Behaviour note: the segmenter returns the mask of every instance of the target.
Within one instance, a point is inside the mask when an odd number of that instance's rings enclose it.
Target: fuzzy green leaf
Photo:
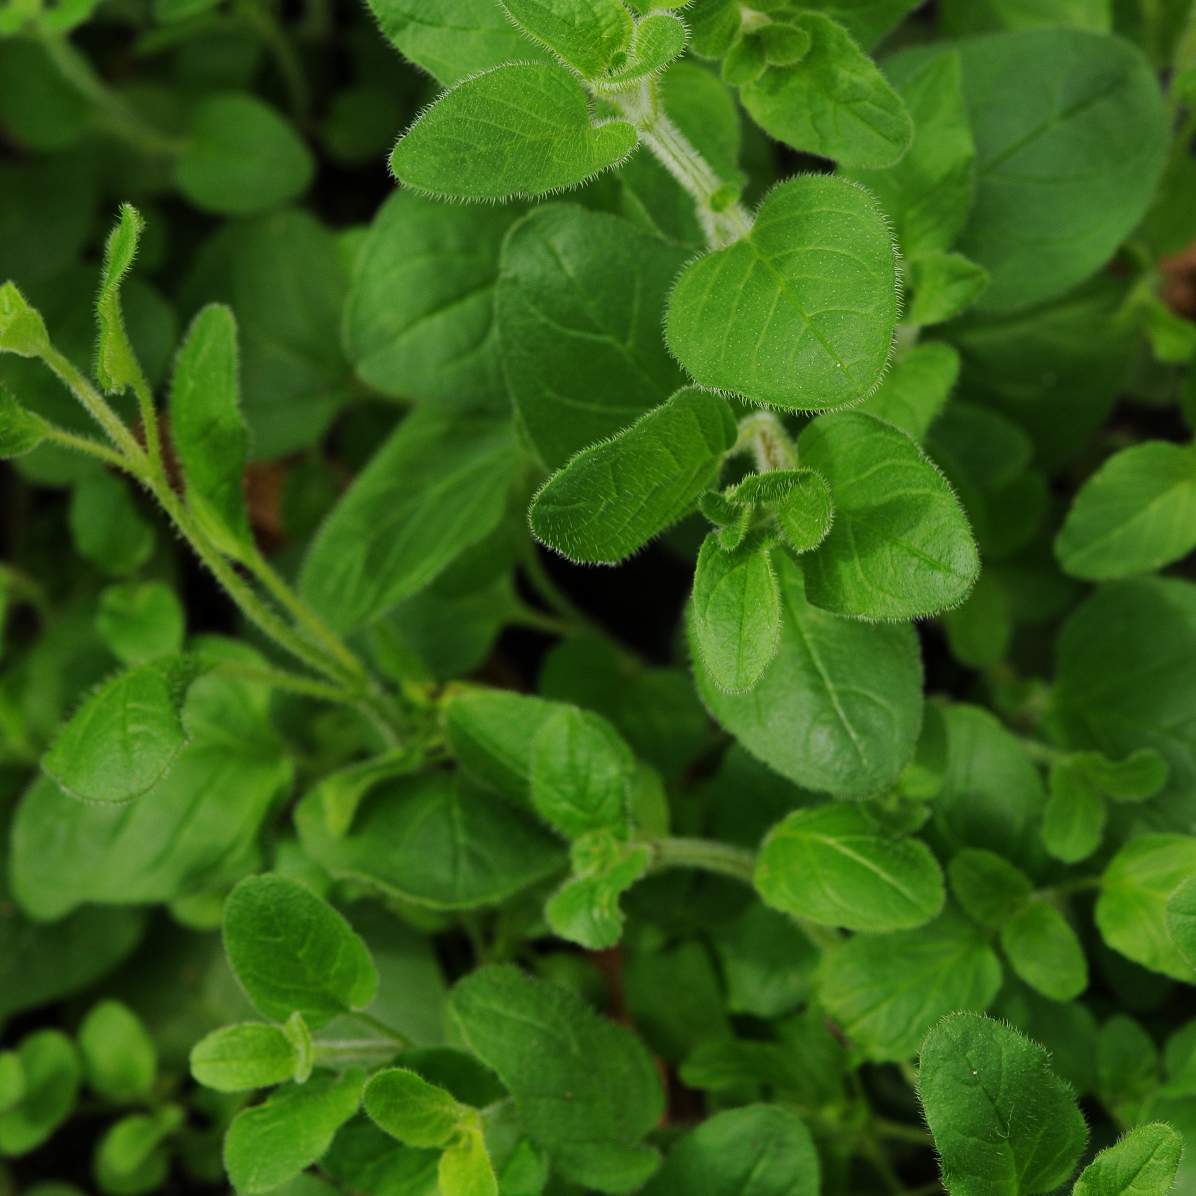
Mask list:
[[[0,459],[17,457],[28,453],[44,439],[49,429],[42,418],[27,410],[0,384]]]
[[[917,927],[931,920],[943,906],[944,890],[942,874],[930,850],[918,839],[889,836],[860,806],[836,803],[792,812],[770,832],[761,847],[755,874],[755,887],[770,905],[801,918],[858,931],[889,931]]]
[[[1183,1151],[1183,1136],[1173,1127],[1163,1122],[1137,1126],[1114,1145],[1100,1152],[1081,1174],[1073,1187],[1073,1196],[1165,1196],[1173,1184]]]
[[[871,60],[855,44],[845,29],[823,14],[806,11],[794,15],[792,23],[811,37],[811,48],[795,65],[771,68],[741,89],[741,100],[751,116],[766,132],[796,149],[826,157],[852,167],[886,167],[899,160],[913,141],[914,128],[903,102]]]
[[[680,19],[668,13],[652,12],[636,23],[632,44],[625,63],[611,66],[603,82],[610,84],[624,84],[659,71],[679,56],[685,48],[687,29]]]
[[[13,282],[9,281],[0,286],[0,352],[8,352],[27,357],[38,357],[51,346],[43,318],[36,309],[30,306]]]
[[[691,634],[705,667],[716,686],[730,693],[741,693],[753,689],[776,653],[781,627],[780,597],[767,543],[751,537],[729,552],[721,547],[717,533],[709,533],[702,544],[695,575],[691,614]]]
[[[592,79],[604,73],[615,57],[627,49],[632,37],[633,23],[630,11],[618,0],[502,0],[502,6],[516,24],[535,40],[545,45],[585,76]]]
[[[894,363],[878,388],[854,410],[876,416],[899,428],[920,445],[930,426],[949,398],[960,373],[960,359],[957,350],[942,342],[926,341],[914,346]]]
[[[556,934],[591,950],[600,950],[615,946],[621,937],[624,919],[619,904],[620,895],[644,875],[649,865],[649,850],[646,844],[628,844],[619,840],[609,831],[599,831],[585,836],[572,844],[571,859],[574,875],[554,894],[545,907],[545,916]]]
[[[888,359],[898,306],[894,253],[890,233],[874,200],[867,192],[840,179],[806,175],[784,183],[769,193],[748,236],[687,266],[670,296],[667,322],[669,347],[699,384],[739,392],[754,401],[800,410],[822,410],[862,399],[876,386]]]
[[[390,1068],[372,1075],[362,1095],[365,1110],[376,1124],[393,1137],[411,1146],[427,1148],[441,1148],[448,1145],[470,1111],[444,1089],[428,1082],[412,1071],[402,1068]]]
[[[736,425],[727,402],[721,396],[689,387],[674,394],[666,404],[647,413],[612,440],[584,449],[546,483],[535,498],[528,517],[535,536],[570,559],[583,562],[618,562],[694,509],[702,492],[716,479],[723,456],[736,441]]]
[[[295,1049],[285,1032],[276,1026],[253,1022],[223,1027],[212,1032],[195,1044],[190,1053],[190,1073],[199,1083],[222,1092],[236,1092],[279,1084],[295,1076],[297,1059]]]
[[[181,603],[173,590],[163,582],[147,582],[142,584],[128,583],[110,585],[101,592],[95,622],[96,630],[112,652],[126,665],[134,666],[156,658],[177,653],[182,649],[185,630],[185,618]]]
[[[1051,1191],[1067,1180],[1084,1146],[1088,1130],[1068,1087],[1051,1072],[1047,1051],[1004,1024],[975,1013],[958,1013],[945,1018],[930,1032],[921,1048],[918,1091],[940,1157],[944,1184],[951,1196],[1024,1196]]]
[[[99,327],[96,364],[96,376],[107,393],[120,393],[130,387],[146,389],[146,385],[142,371],[125,329],[120,292],[121,283],[131,268],[144,223],[140,215],[131,204],[121,204],[120,222],[108,237],[99,294],[96,301],[96,310]]]
[[[946,481],[907,435],[876,418],[856,411],[822,416],[807,427],[798,441],[802,463],[818,471],[829,483],[836,516],[826,540],[803,559],[807,596],[812,603],[842,614],[874,618],[909,618],[932,614],[959,603],[972,587],[979,571],[979,558],[966,518]]]
[[[636,147],[638,136],[632,124],[617,119],[597,126],[592,119],[586,94],[577,78],[561,65],[519,64],[500,67],[466,80],[441,97],[402,137],[391,155],[391,169],[402,183],[433,194],[473,199],[533,196],[575,185],[621,161]]]
[[[1184,881],[1168,897],[1165,912],[1165,924],[1168,935],[1183,957],[1196,969],[1196,876]]]
[[[235,974],[256,1007],[267,1016],[281,1023],[298,1010],[312,1029],[318,1029],[339,1014],[366,1007],[374,997],[378,977],[368,949],[342,915],[300,883],[279,875],[264,875],[247,878],[234,889],[226,902],[223,929],[225,949]]]
[[[203,667],[194,660],[176,656],[149,662],[115,677],[85,701],[58,735],[43,760],[43,769],[66,793],[89,802],[126,802],[145,793],[168,771],[188,739],[180,716],[187,689]]]

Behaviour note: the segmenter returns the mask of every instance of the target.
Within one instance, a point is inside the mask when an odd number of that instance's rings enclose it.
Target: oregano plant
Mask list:
[[[1196,1193],[1196,8],[1191,0],[687,0],[0,0],[0,1196],[338,1196],[1159,1196]]]

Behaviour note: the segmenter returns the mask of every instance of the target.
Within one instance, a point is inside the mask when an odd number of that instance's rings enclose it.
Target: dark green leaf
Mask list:
[[[994,852],[982,849],[967,848],[955,855],[947,868],[953,894],[967,914],[983,926],[1000,927],[1028,899],[1033,889],[1033,883],[1023,872]]]
[[[94,1006],[80,1025],[78,1039],[89,1086],[100,1095],[120,1103],[147,1096],[156,1077],[157,1051],[143,1023],[127,1006],[116,1000],[105,1000]]]
[[[1002,925],[1000,937],[1001,945],[1014,971],[1028,984],[1052,1000],[1067,1001],[1079,996],[1088,986],[1088,970],[1082,946],[1072,929],[1057,908],[1042,898],[1030,900]]]
[[[1048,854],[1066,863],[1075,863],[1088,857],[1100,844],[1105,827],[1106,809],[1104,800],[1085,776],[1068,759],[1052,764],[1049,775],[1049,799],[1043,813],[1042,838]]]
[[[126,665],[137,665],[154,658],[176,654],[181,650],[185,629],[183,609],[173,590],[160,581],[140,584],[128,583],[107,586],[101,593],[96,616],[96,629],[111,651]]]
[[[74,489],[71,500],[69,519],[75,546],[81,554],[109,575],[120,576],[133,572],[147,561],[155,547],[155,530],[142,516],[125,483],[111,473],[99,472],[90,475]]]

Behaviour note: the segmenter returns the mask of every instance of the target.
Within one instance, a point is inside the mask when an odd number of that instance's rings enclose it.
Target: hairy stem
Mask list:
[[[713,840],[693,838],[664,838],[652,842],[655,868],[690,867],[722,874],[752,884],[756,866],[756,854],[748,850]]]
[[[764,473],[779,470],[792,470],[798,467],[798,456],[794,445],[777,416],[769,411],[759,411],[741,420],[738,426],[738,437],[730,453],[749,451],[753,453],[758,473]]]
[[[366,1012],[354,1012],[351,1016],[361,1024],[369,1027],[396,1045],[400,1049],[406,1049],[413,1045],[410,1039]]]

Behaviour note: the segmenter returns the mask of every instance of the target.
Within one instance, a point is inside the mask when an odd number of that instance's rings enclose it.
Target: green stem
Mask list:
[[[733,453],[751,450],[755,458],[757,472],[764,473],[780,470],[794,470],[799,466],[796,448],[777,416],[770,411],[760,411],[739,420],[737,441],[729,452]]]
[[[222,660],[217,663],[216,671],[224,675],[342,704],[352,704],[360,700],[359,695],[345,689],[282,670],[247,666]]]
[[[648,77],[632,90],[619,90],[603,94],[636,128],[643,142],[695,201],[699,218],[711,249],[722,248],[750,234],[752,219],[738,202],[725,202],[728,186],[665,113],[660,102],[656,78]]]
[[[52,425],[47,425],[45,433],[46,439],[70,449],[99,458],[114,467],[124,470],[128,468],[128,460],[121,454],[87,437],[73,434]]]
[[[665,838],[652,841],[653,868],[688,867],[719,873],[752,884],[754,880],[757,856],[749,850],[713,840],[693,838]]]
[[[1044,894],[1062,897],[1085,891],[1093,891],[1101,888],[1102,880],[1100,876],[1092,875],[1076,878],[1042,890]]]
[[[933,1144],[933,1139],[929,1132],[923,1128],[874,1116],[871,1121],[872,1130],[876,1137],[909,1142],[928,1146]]]
[[[314,1061],[317,1063],[359,1058],[370,1056],[392,1057],[402,1049],[397,1042],[391,1040],[381,1041],[377,1039],[364,1039],[360,1040],[342,1040],[316,1041],[312,1043]]]
[[[77,51],[65,36],[45,31],[40,40],[49,58],[64,79],[93,106],[93,120],[97,126],[123,140],[148,156],[177,157],[186,149],[186,141],[164,135],[147,122],[100,79],[84,55]]]
[[[413,1044],[409,1038],[367,1013],[363,1012],[356,1012],[351,1015],[360,1023],[369,1027],[402,1049],[410,1048]]]
[[[42,351],[43,359],[76,396],[85,408],[100,425],[120,451],[119,466],[145,482],[149,480],[148,458],[132,433],[88,380],[66,356],[51,346]]]

